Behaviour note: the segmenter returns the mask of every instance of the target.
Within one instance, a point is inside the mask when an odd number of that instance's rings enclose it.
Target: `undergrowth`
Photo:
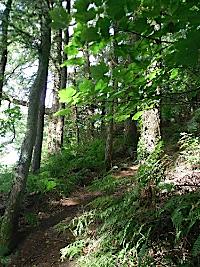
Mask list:
[[[59,154],[48,157],[44,162],[40,174],[36,175],[29,175],[28,184],[28,191],[37,191],[43,193],[51,191],[56,191],[62,194],[67,195],[73,190],[76,185],[83,185],[88,183],[87,179],[92,179],[104,169],[104,144],[101,140],[97,139],[92,142],[77,146],[78,145],[65,149]]]
[[[27,193],[34,192],[45,194],[53,191],[60,194],[67,195],[78,185],[84,185],[91,182],[93,178],[101,173],[104,168],[104,142],[100,139],[96,139],[91,142],[80,145],[74,145],[70,147],[63,149],[62,152],[55,155],[49,156],[43,160],[41,169],[39,174],[34,175],[30,173],[27,182]],[[7,193],[10,191],[12,183],[12,169],[10,168],[1,167],[0,176],[0,192]]]
[[[88,206],[88,210],[81,216],[72,221],[69,227],[76,241],[61,250],[61,260],[76,258],[80,267],[103,267],[118,266],[122,267],[137,266],[141,267],[154,266],[200,266],[200,238],[199,233],[200,211],[200,192],[190,193],[183,195],[178,195],[167,184],[164,191],[159,189],[161,180],[163,185],[165,162],[161,145],[160,143],[155,151],[139,169],[137,176],[126,183],[128,189],[122,194],[116,195],[115,192],[120,190],[120,183],[125,183],[116,179],[110,175],[96,181],[90,186],[90,190],[102,190],[105,194],[92,201]]]
[[[12,181],[12,170],[6,166],[1,166],[0,164],[0,193],[8,193],[11,187]]]

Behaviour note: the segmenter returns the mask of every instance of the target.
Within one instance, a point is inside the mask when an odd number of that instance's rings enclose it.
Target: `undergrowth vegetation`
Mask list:
[[[12,173],[10,168],[3,166],[0,165],[0,193],[8,193],[10,189],[12,182]]]
[[[42,193],[45,193],[53,190],[65,195],[69,194],[73,190],[75,186],[80,185],[84,185],[90,182],[90,177],[92,179],[104,169],[104,143],[101,139],[97,139],[92,142],[77,146],[77,145],[64,149],[61,154],[54,155],[47,158],[46,163],[42,166],[41,171],[39,175],[30,175],[28,181],[28,190],[30,191],[35,190]],[[89,181],[85,180],[86,176]]]
[[[97,139],[93,141],[88,143],[77,145],[72,146],[64,149],[60,154],[49,156],[43,160],[43,165],[39,174],[34,175],[30,173],[27,183],[27,193],[35,192],[43,194],[53,191],[66,195],[67,195],[73,190],[75,186],[80,185],[84,185],[90,182],[90,176],[92,180],[97,174],[101,174],[104,170],[104,143],[101,139]],[[8,193],[11,187],[12,183],[12,168],[1,168],[0,179],[0,192]]]
[[[166,165],[166,157],[163,152],[163,146],[161,142],[152,155],[148,157],[144,164],[140,166],[138,173],[135,177],[118,179],[110,174],[101,179],[94,181],[88,190],[100,190],[105,193],[91,202],[84,213],[80,216],[74,219],[68,227],[74,236],[75,241],[61,250],[61,259],[76,259],[79,266],[86,267],[137,266],[199,266],[200,262],[200,238],[199,233],[200,211],[199,207],[200,192],[181,193],[176,188],[164,183],[164,173]],[[180,155],[185,155],[187,161],[193,160],[192,154],[196,155],[198,146],[189,146],[196,143],[196,139],[189,135],[187,138],[181,138],[181,146]],[[126,185],[126,191],[120,189]],[[192,150],[191,154],[187,152]]]
[[[189,192],[177,190],[176,185],[165,182],[165,172],[168,165],[168,157],[164,152],[164,144],[159,142],[154,152],[140,165],[136,175],[124,177],[115,175],[115,170],[104,173],[104,145],[101,140],[96,140],[86,145],[63,150],[61,154],[49,158],[43,165],[40,173],[36,175],[29,175],[27,188],[27,192],[37,192],[43,194],[54,192],[66,196],[78,185],[88,185],[87,190],[92,191],[100,191],[102,194],[87,205],[84,212],[69,223],[61,222],[54,227],[58,233],[73,235],[72,242],[61,250],[61,261],[76,259],[79,267],[122,267],[137,266],[141,267],[154,266],[200,266],[200,237],[199,233],[200,213],[200,191]],[[181,135],[179,143],[179,150],[177,160],[185,164],[198,165],[200,152],[199,139],[187,133]],[[1,192],[8,192],[12,180],[9,170],[0,175]],[[37,218],[32,212],[23,216],[30,225],[37,225]]]

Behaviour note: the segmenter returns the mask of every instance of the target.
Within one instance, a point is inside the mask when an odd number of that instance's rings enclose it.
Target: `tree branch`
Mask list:
[[[152,40],[156,42],[156,44],[166,43],[167,44],[173,44],[175,43],[171,41],[161,40],[160,38],[156,38],[149,36],[147,36],[143,34],[133,31],[126,29],[119,29],[119,31],[123,31],[124,32],[133,34],[138,36],[142,38]]]
[[[24,100],[21,100],[16,98],[12,96],[5,95],[5,94],[4,92],[2,100],[7,101],[10,103],[11,103],[21,106],[28,107],[29,105],[28,101]],[[47,108],[46,106],[45,111],[45,115],[49,115],[54,113],[53,109],[51,108]]]

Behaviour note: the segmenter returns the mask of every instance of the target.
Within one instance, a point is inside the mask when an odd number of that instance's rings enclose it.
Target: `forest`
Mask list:
[[[119,267],[178,266],[183,267],[200,266],[200,106],[200,1],[195,0],[0,0],[0,266],[21,267]]]

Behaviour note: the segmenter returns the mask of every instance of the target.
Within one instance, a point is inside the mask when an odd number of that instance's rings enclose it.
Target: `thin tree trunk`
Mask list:
[[[18,225],[18,221],[20,209],[28,174],[32,156],[33,148],[35,142],[37,130],[37,124],[39,108],[39,102],[41,95],[43,89],[45,85],[50,52],[51,39],[50,22],[49,14],[46,5],[44,7],[44,20],[41,27],[41,46],[39,52],[39,64],[36,78],[32,86],[31,91],[29,97],[29,104],[27,121],[26,132],[23,143],[22,142],[20,157],[16,168],[14,174],[14,179],[13,186],[10,193],[7,206],[4,214],[1,226],[0,235],[0,252],[5,255],[7,253],[13,248],[14,242],[13,242]]]
[[[112,165],[112,161],[113,145],[113,135],[114,123],[113,116],[110,120],[108,125],[107,128],[106,144],[105,151],[105,166],[106,170],[107,170],[111,169]],[[110,108],[108,112],[109,115],[113,115],[114,104],[112,101]]]
[[[32,163],[32,171],[33,173],[37,173],[40,169],[41,159],[42,149],[43,137],[44,125],[45,107],[45,103],[47,87],[47,79],[46,79],[44,88],[41,95],[40,101],[40,105],[38,119],[37,131],[37,135],[35,144],[34,149]],[[48,69],[47,72],[48,74]]]
[[[112,100],[109,108],[108,109],[108,115],[112,117],[111,118],[107,127],[106,147],[105,150],[105,166],[106,170],[108,170],[112,167],[112,163],[113,145],[113,140],[114,122],[113,116],[114,112],[114,100]],[[114,41],[113,44],[113,51],[110,62],[111,62],[111,70],[112,74],[111,75],[111,79],[113,86],[113,92],[116,92],[118,87],[118,83],[117,82],[113,77],[113,69],[116,63],[117,65],[118,63],[118,58],[117,58],[115,53],[115,49],[117,45],[116,41]],[[117,25],[114,25],[114,36],[117,32]]]
[[[8,50],[8,30],[10,13],[12,4],[12,0],[8,0],[6,4],[6,7],[2,15],[2,27],[1,25],[2,36],[0,42],[1,42],[0,47],[1,45],[0,65],[0,107],[3,95],[3,86],[4,82],[5,70],[7,62]]]
[[[76,132],[76,136],[77,144],[81,143],[80,142],[80,134],[78,122],[79,121],[78,114],[78,108],[76,104],[75,107],[75,120]]]
[[[106,112],[105,103],[102,103],[101,106],[101,120],[100,133],[101,137],[104,137],[106,133],[105,118]]]

